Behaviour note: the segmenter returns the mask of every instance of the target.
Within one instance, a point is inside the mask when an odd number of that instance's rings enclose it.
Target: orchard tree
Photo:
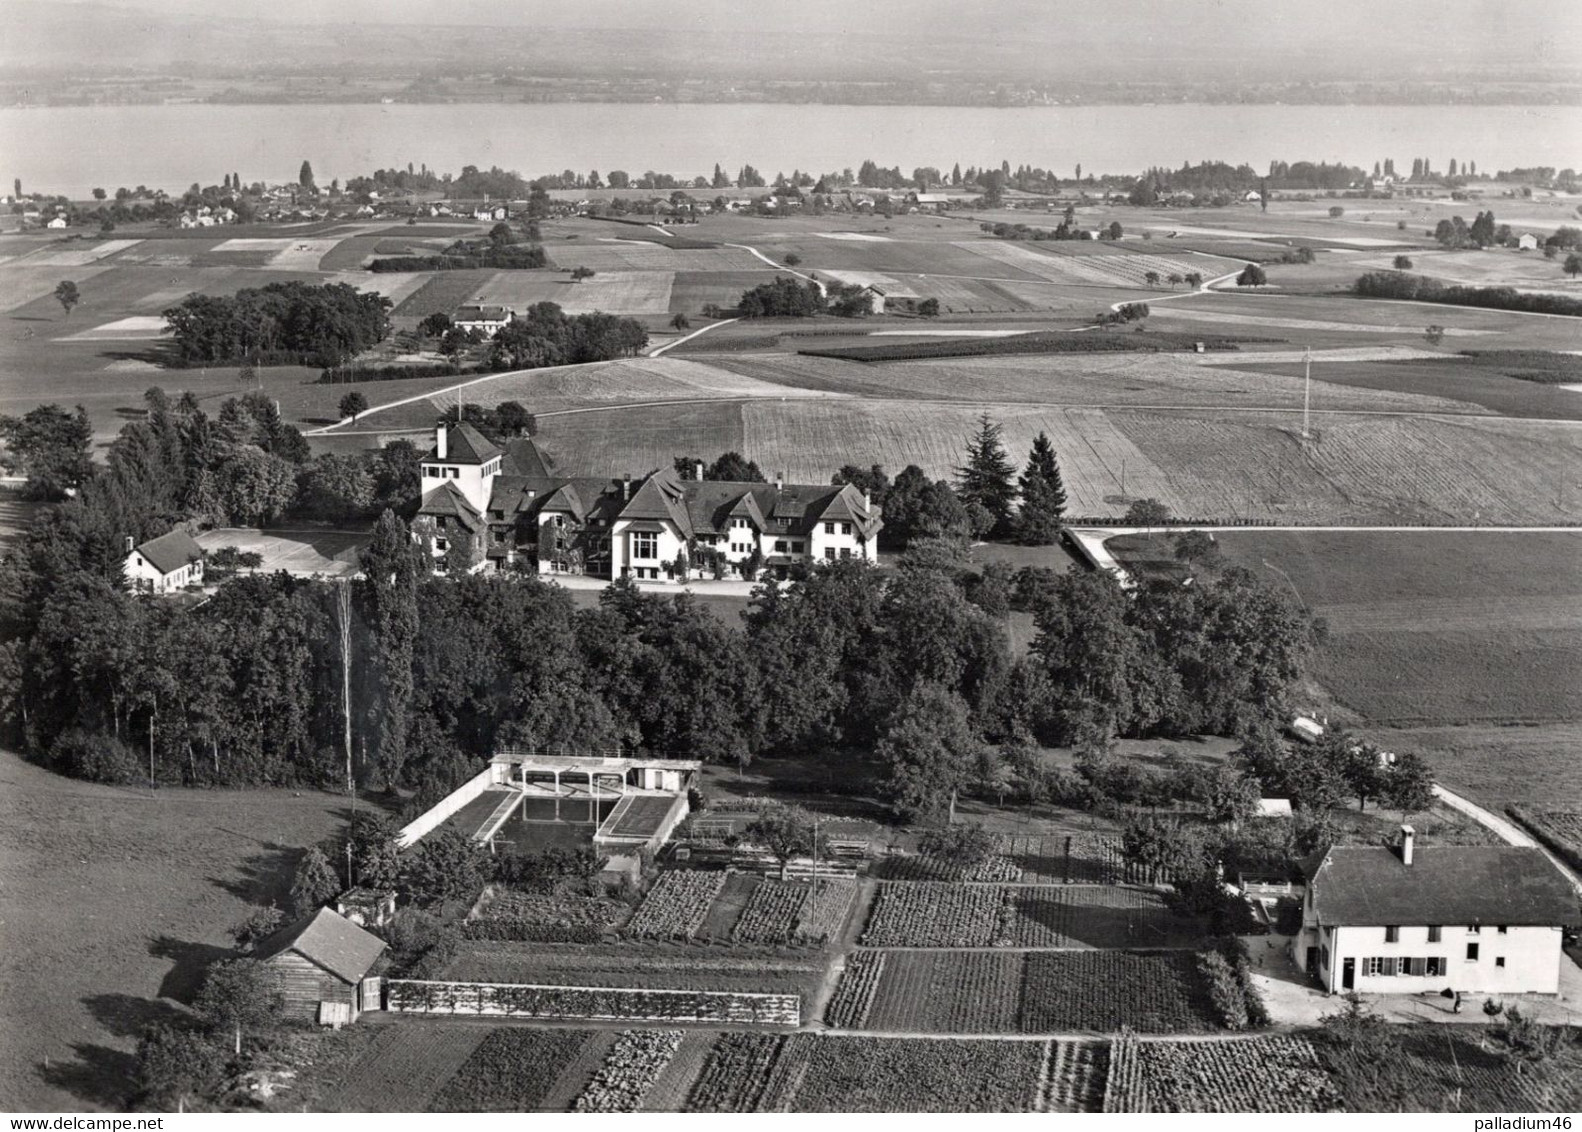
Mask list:
[[[991,534],[1002,534],[1010,527],[1012,503],[1016,493],[1014,466],[1006,454],[1002,440],[1002,428],[985,413],[980,416],[978,430],[966,440],[966,463],[957,469],[957,494],[961,502],[969,508],[976,505],[984,509],[992,519]]]
[[[1221,556],[1219,545],[1211,533],[1193,529],[1178,533],[1174,538],[1174,555],[1177,560],[1189,564],[1202,562],[1206,567],[1217,564]]]
[[[1572,252],[1565,260],[1563,266],[1563,270],[1571,277],[1575,277],[1582,274],[1582,254]]]
[[[1432,804],[1434,796],[1434,780],[1431,766],[1419,754],[1409,752],[1398,756],[1385,777],[1380,798],[1382,804],[1401,812],[1403,821],[1408,814],[1427,810]]]
[[[1404,271],[1408,271],[1412,270],[1414,265],[1412,259],[1403,253],[1394,257],[1393,266],[1395,270]]]
[[[1156,499],[1150,497],[1134,501],[1128,508],[1124,520],[1129,525],[1141,527],[1146,531],[1163,525],[1170,520],[1170,508]]]
[[[355,419],[368,409],[369,405],[366,396],[359,391],[353,390],[343,396],[339,403],[338,408],[341,417]]]
[[[670,320],[670,326],[677,331],[682,331],[690,328],[690,321],[686,313],[678,312]]]
[[[230,1030],[234,1038],[234,1052],[240,1055],[243,1030],[267,1025],[278,1019],[284,1004],[276,971],[260,962],[248,958],[220,961],[210,967],[194,1004],[195,1012],[217,1030]]]
[[[743,830],[746,838],[754,844],[761,846],[771,854],[780,866],[780,879],[785,880],[789,862],[799,856],[823,856],[826,850],[824,832],[818,829],[813,815],[801,806],[777,804],[760,812],[757,818]]]
[[[72,309],[81,302],[81,297],[78,287],[75,282],[67,280],[59,283],[54,290],[53,294],[62,307],[68,320]]]
[[[1262,267],[1256,264],[1247,263],[1236,279],[1238,287],[1263,286],[1267,284],[1267,276]]]

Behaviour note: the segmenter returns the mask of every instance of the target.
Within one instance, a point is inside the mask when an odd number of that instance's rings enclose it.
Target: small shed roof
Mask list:
[[[359,927],[326,906],[289,926],[263,942],[253,956],[262,962],[293,951],[349,983],[355,983],[365,976],[386,946],[384,941]]]

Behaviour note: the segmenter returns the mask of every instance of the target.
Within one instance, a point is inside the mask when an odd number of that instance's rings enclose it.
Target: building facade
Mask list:
[[[201,585],[204,577],[204,552],[185,530],[178,529],[136,546],[128,545],[124,571],[128,584],[134,592],[165,594],[193,585]]]
[[[498,447],[466,423],[438,430],[435,445],[421,463],[422,502],[413,528],[439,572],[522,570],[544,574],[579,574],[650,581],[759,576],[765,569],[784,575],[792,566],[857,558],[877,563],[880,509],[854,486],[683,480],[674,469],[660,469],[634,481],[556,476],[548,460],[531,440],[515,440]]]
[[[1372,846],[1335,847],[1309,863],[1302,929],[1295,942],[1296,957],[1326,991],[1401,994],[1452,991],[1493,994],[1558,993],[1564,929],[1579,923],[1578,896],[1540,849],[1505,846],[1414,846],[1412,827],[1403,827],[1401,843],[1396,849]]]

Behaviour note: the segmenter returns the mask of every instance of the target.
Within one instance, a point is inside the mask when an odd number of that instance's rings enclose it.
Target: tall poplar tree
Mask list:
[[[363,598],[372,639],[369,660],[372,691],[367,732],[374,740],[373,760],[389,789],[399,782],[406,759],[406,737],[414,683],[413,674],[414,643],[418,632],[417,587],[420,567],[417,546],[412,542],[406,523],[387,509],[376,524],[373,540],[361,556]]]

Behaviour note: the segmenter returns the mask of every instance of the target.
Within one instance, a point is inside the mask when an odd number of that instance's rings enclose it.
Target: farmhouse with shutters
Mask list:
[[[378,1009],[377,1001],[363,1001],[362,982],[385,948],[385,942],[328,908],[324,908],[294,923],[260,943],[253,956],[276,972],[285,1004],[284,1015],[291,1019],[342,1023],[353,1021],[365,1009]]]
[[[1406,825],[1399,847],[1336,846],[1308,863],[1302,930],[1296,938],[1296,956],[1328,992],[1415,994],[1449,989],[1467,993],[1558,994],[1563,929],[1582,923],[1577,893],[1540,849],[1508,846],[1414,846],[1414,832]]]
[[[496,446],[469,423],[437,429],[436,442],[421,464],[422,503],[412,527],[440,573],[524,569],[545,574],[566,573],[651,580],[738,576],[755,577],[765,567],[783,576],[792,565],[855,558],[876,562],[881,510],[854,486],[683,480],[674,469],[659,469],[635,481],[559,476],[532,440],[515,440]]]

